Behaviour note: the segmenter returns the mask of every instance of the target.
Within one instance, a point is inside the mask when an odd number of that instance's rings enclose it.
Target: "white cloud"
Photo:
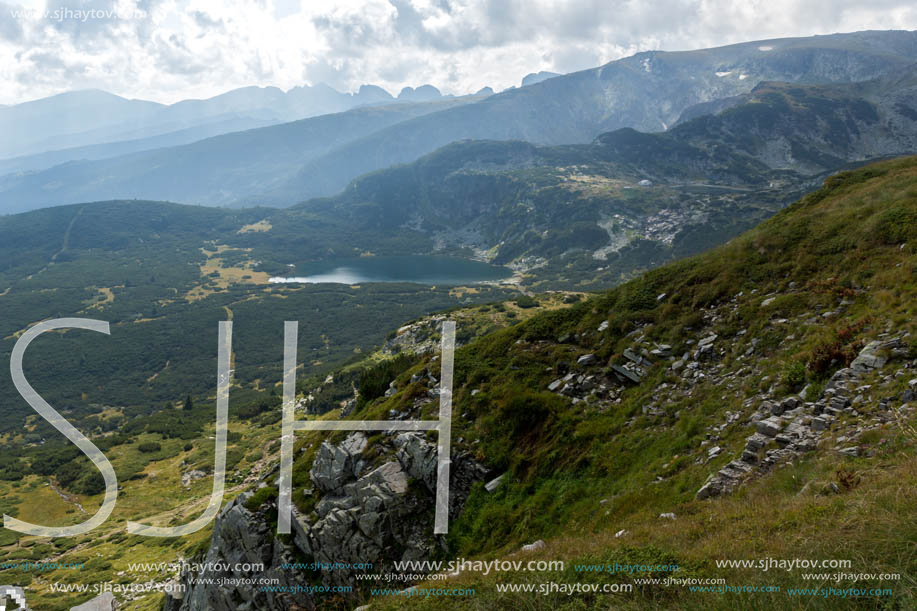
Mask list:
[[[396,93],[404,86],[430,83],[449,93],[467,93],[488,85],[498,90],[516,84],[525,74],[542,70],[568,72],[595,66],[637,51],[651,49],[677,50],[720,45],[749,40],[870,29],[917,29],[917,8],[911,0],[835,0],[817,4],[802,0],[660,0],[653,2],[610,0],[233,0],[51,0],[0,0],[0,103],[13,103],[74,89],[96,87],[123,95],[169,102],[190,97],[206,97],[244,85],[275,85],[285,88],[322,81],[343,90],[355,90],[362,83],[376,83]],[[145,10],[144,19],[73,19],[13,18],[12,10],[110,10],[126,14]]]

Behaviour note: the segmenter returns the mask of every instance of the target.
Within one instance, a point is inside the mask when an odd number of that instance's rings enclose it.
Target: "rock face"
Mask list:
[[[275,539],[270,524],[262,513],[248,510],[244,505],[251,495],[247,493],[239,496],[225,507],[216,520],[209,550],[203,562],[211,567],[229,567],[224,570],[209,570],[195,576],[188,574],[182,575],[182,583],[185,587],[183,594],[171,594],[166,597],[165,611],[256,611],[296,611],[315,608],[314,600],[307,593],[295,591],[297,572],[281,569],[283,563],[295,562],[292,548]],[[262,591],[261,587],[245,581],[254,577],[279,580],[271,585],[275,591]],[[264,570],[259,573],[236,571],[235,567],[246,564],[264,564]],[[222,580],[223,585],[195,584],[192,578],[212,580],[214,584]],[[283,587],[289,588],[289,592],[278,592]]]
[[[324,492],[337,492],[345,482],[358,476],[363,468],[363,464],[360,455],[367,443],[367,437],[362,433],[353,433],[339,446],[333,446],[327,442],[322,444],[317,455],[310,473],[311,479],[318,489]]]
[[[184,575],[182,581],[187,587],[182,597],[170,596],[165,611],[255,611],[291,611],[316,608],[316,601],[306,593],[296,591],[296,585],[314,585],[317,579],[326,586],[353,585],[353,571],[339,567],[312,573],[282,569],[284,563],[309,561],[324,564],[371,563],[378,574],[390,569],[394,561],[428,559],[441,544],[433,534],[437,462],[437,447],[421,433],[385,434],[371,460],[365,456],[370,444],[364,433],[354,433],[338,444],[323,442],[309,471],[315,494],[320,497],[311,513],[304,515],[293,508],[292,541],[275,538],[275,500],[252,511],[244,505],[251,495],[243,494],[225,508],[218,517],[205,562],[231,566],[242,564],[264,564],[264,571],[253,574],[237,574],[232,571],[205,574],[197,577],[233,579],[269,578],[278,580],[268,592],[255,585],[193,585],[191,575]],[[453,454],[450,484],[450,519],[459,515],[473,483],[483,480],[487,471],[465,453]],[[294,489],[294,497],[303,491]]]
[[[371,562],[375,566],[379,565],[388,557],[396,560],[424,558],[435,548],[429,521],[423,517],[430,504],[413,490],[409,495],[409,477],[398,461],[388,461],[356,480],[352,479],[332,494],[326,495],[316,506],[317,521],[310,525],[301,522],[302,534],[299,538],[307,543],[305,552],[310,553],[316,561],[324,563],[350,563]],[[347,584],[352,574],[347,570],[337,570],[324,576],[326,580],[336,584]],[[317,474],[314,466],[312,475],[315,482]]]
[[[367,446],[362,434],[353,434],[337,447],[324,443],[318,454],[326,459],[316,459],[310,474],[313,482],[326,493],[315,509],[318,519],[311,525],[301,524],[302,550],[322,563],[350,563],[371,562],[378,568],[393,560],[427,559],[437,545],[432,536],[432,509],[437,477],[437,447],[419,433],[401,433],[393,439],[394,457],[361,476],[362,459],[357,455]],[[483,479],[486,471],[466,455],[454,455],[450,492],[450,517],[458,515],[473,482]],[[329,583],[340,584],[349,583],[351,575],[348,570],[337,570],[324,576]],[[415,481],[422,486],[412,486],[410,481]],[[333,455],[336,459],[330,461],[326,458]]]
[[[880,355],[879,351],[884,347],[883,342],[873,341],[868,344],[853,361],[850,367],[854,372],[861,373],[865,373],[883,367],[887,360],[886,357]]]
[[[429,491],[435,491],[437,475],[437,461],[438,455],[436,446],[428,441],[421,435],[414,433],[402,433],[395,438],[394,443],[398,449],[397,456],[399,462],[410,476],[423,482]]]

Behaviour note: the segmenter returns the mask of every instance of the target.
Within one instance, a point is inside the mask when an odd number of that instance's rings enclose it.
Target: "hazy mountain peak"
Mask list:
[[[522,79],[521,86],[524,87],[538,83],[561,75],[558,73],[546,71],[542,71],[535,73],[531,73],[527,75]]]
[[[394,99],[392,95],[383,88],[376,85],[369,84],[365,84],[360,86],[359,90],[356,95],[358,97],[363,101],[371,102],[378,101],[389,101]]]
[[[48,107],[57,110],[60,104],[90,104],[107,103],[111,104],[128,103],[141,100],[133,100],[96,88],[89,88],[59,93],[51,96],[8,106],[10,108],[26,109]],[[144,103],[159,106],[163,105],[153,102],[144,101]]]
[[[399,94],[397,99],[404,101],[420,102],[433,100],[442,97],[441,93],[436,87],[426,84],[416,88],[408,87],[403,88]]]

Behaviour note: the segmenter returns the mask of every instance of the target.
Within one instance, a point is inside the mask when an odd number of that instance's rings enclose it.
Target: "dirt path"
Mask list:
[[[82,214],[85,208],[80,208],[69,224],[65,232],[61,250],[52,256],[51,261],[53,262],[68,249],[70,236],[73,228],[76,222]]]
[[[47,270],[52,265],[53,265],[57,258],[67,250],[69,246],[69,241],[72,230],[76,222],[83,213],[84,208],[80,208],[70,222],[63,237],[62,246],[60,250],[52,256],[48,264],[34,273],[27,276],[26,279],[31,280],[31,279]]]

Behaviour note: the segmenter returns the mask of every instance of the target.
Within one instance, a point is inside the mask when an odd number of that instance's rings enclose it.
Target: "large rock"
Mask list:
[[[422,481],[430,492],[435,492],[437,479],[437,463],[438,456],[437,447],[418,433],[409,432],[398,435],[395,439],[394,444],[398,448],[397,457],[404,470],[413,478]]]
[[[620,381],[627,381],[635,384],[639,384],[643,376],[637,372],[612,363],[611,368]]]
[[[719,481],[714,479],[708,482],[697,491],[696,498],[700,500],[717,496],[722,492]]]
[[[324,492],[336,492],[347,482],[357,478],[363,467],[361,455],[367,444],[367,437],[361,432],[351,434],[344,442],[336,446],[324,441],[317,454],[310,473],[310,477],[317,488]]]
[[[769,437],[775,437],[783,427],[783,423],[778,417],[770,417],[756,423],[756,429],[759,434]]]
[[[311,534],[311,527],[308,521],[299,511],[294,505],[292,509],[292,518],[291,523],[292,529],[292,533],[294,537],[294,543],[302,552],[308,556],[314,556],[310,542]]]
[[[431,559],[441,545],[433,534],[436,479],[436,445],[420,433],[402,433],[390,443],[384,437],[374,449],[372,463],[361,454],[368,444],[364,434],[356,432],[339,444],[322,443],[309,473],[318,499],[313,512],[305,516],[294,508],[292,516],[292,539],[276,537],[276,503],[267,503],[254,512],[245,507],[246,494],[229,504],[218,517],[205,562],[236,563],[264,563],[265,570],[254,575],[206,574],[204,578],[261,577],[278,579],[276,592],[263,592],[256,586],[193,585],[185,574],[186,592],[167,596],[166,611],[295,611],[315,608],[315,602],[297,586],[314,585],[316,580],[327,586],[353,585],[353,572],[339,567],[312,574],[280,569],[284,562],[297,562],[295,556],[323,564],[373,563],[375,573],[393,572],[393,561]],[[458,516],[473,484],[484,479],[487,470],[463,452],[453,453],[450,483],[450,520]],[[303,491],[293,489],[294,498]]]
[[[274,537],[274,526],[262,513],[249,511],[244,504],[250,495],[246,492],[230,502],[217,517],[209,549],[202,563],[211,568],[198,575],[182,574],[183,591],[167,594],[164,611],[296,611],[316,609],[312,596],[297,589],[299,574],[281,567],[285,563],[295,562],[292,549]],[[277,579],[275,591],[264,591],[258,586],[245,581],[253,578]],[[264,570],[257,573],[238,571],[247,563],[263,563]],[[211,584],[196,583],[195,579],[208,579]],[[220,579],[223,585],[211,585]]]
[[[850,368],[857,373],[863,373],[883,367],[888,360],[878,353],[884,346],[883,342],[877,341],[873,341],[868,344],[851,363]]]

